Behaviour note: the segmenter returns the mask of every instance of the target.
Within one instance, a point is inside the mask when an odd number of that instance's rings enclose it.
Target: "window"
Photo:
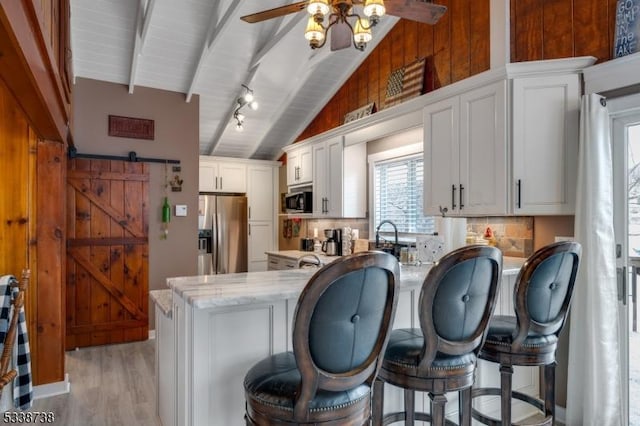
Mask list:
[[[373,162],[373,214],[374,228],[383,220],[391,220],[397,227],[399,232],[406,233],[426,233],[431,234],[435,231],[433,217],[423,215],[423,158],[422,153]]]

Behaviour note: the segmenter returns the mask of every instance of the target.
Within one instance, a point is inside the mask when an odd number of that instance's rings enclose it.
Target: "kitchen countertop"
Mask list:
[[[341,256],[328,256],[322,253],[316,253],[312,251],[290,250],[283,250],[281,251],[267,251],[265,252],[267,255],[280,257],[285,258],[291,260],[297,260],[301,257],[307,255],[317,255],[320,260],[323,264],[330,263]]]
[[[189,304],[197,309],[204,309],[225,306],[244,305],[297,298],[308,281],[318,269],[294,269],[292,270],[283,270],[215,275],[208,275],[168,278],[167,282],[168,286]],[[402,265],[400,273],[400,287],[420,286],[433,265],[424,265],[416,266]],[[503,276],[516,275],[526,259],[506,257],[503,260]],[[339,257],[328,257],[333,261]]]
[[[173,293],[171,289],[161,289],[159,290],[150,290],[150,296],[155,305],[159,307],[163,314],[171,319],[172,313],[172,293]]]

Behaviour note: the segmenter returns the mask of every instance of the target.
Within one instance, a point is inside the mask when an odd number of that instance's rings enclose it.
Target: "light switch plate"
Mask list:
[[[181,217],[187,216],[187,205],[175,205],[175,216],[178,217],[183,216]]]

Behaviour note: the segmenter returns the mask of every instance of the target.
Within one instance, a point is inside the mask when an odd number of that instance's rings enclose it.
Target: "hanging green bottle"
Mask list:
[[[170,222],[171,210],[170,205],[168,201],[168,197],[164,197],[164,202],[162,208],[162,222],[164,223],[168,223]]]

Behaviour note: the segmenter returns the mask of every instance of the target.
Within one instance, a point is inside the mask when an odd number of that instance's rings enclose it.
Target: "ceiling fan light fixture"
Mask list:
[[[383,0],[366,0],[364,5],[363,12],[370,20],[372,25],[376,25],[380,18],[385,15],[386,11]]]
[[[315,18],[319,15],[321,19],[330,12],[329,0],[310,0],[308,4],[307,9],[308,13]]]
[[[356,20],[355,26],[353,30],[353,36],[355,47],[360,50],[363,50],[368,42],[371,41],[372,37],[371,26],[366,18],[360,18]]]
[[[317,22],[315,20],[313,16],[309,17],[309,18],[305,32],[305,37],[309,42],[310,46],[314,49],[319,47],[322,45],[325,38],[325,31],[323,27]]]

